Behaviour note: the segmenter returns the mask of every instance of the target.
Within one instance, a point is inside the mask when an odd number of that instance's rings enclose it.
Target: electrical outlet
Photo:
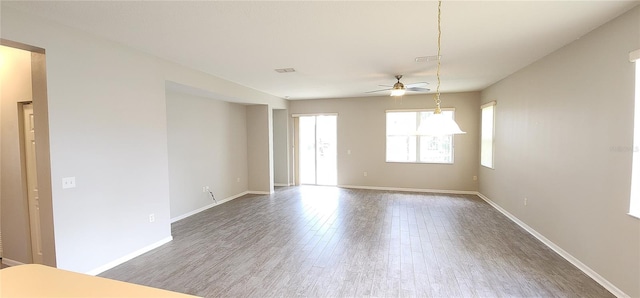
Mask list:
[[[155,215],[152,213],[153,214],[149,214],[149,222],[152,223],[155,221]]]
[[[71,188],[76,188],[75,177],[64,177],[66,178],[62,178],[62,188],[64,189]]]
[[[528,198],[524,198],[524,203],[523,201],[524,206],[527,206],[528,202]]]
[[[474,176],[472,177],[473,181],[477,181],[478,179],[478,177],[476,176]]]
[[[210,187],[209,186],[205,186],[206,193],[207,192],[211,191],[210,190]]]
[[[239,177],[236,179],[238,183],[239,181],[240,183],[240,178]]]
[[[367,171],[366,173],[365,171],[363,174],[364,177],[367,177],[368,175]]]

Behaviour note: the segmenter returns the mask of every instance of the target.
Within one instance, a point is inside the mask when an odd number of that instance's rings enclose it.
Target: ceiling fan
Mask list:
[[[423,92],[431,91],[429,89],[422,86],[427,86],[428,82],[419,82],[405,85],[399,80],[404,76],[400,75],[396,75],[397,82],[393,86],[383,85],[379,85],[385,87],[389,87],[391,88],[384,89],[365,92],[366,93],[371,93],[385,91],[391,91],[391,96],[400,96],[404,95],[406,91]]]

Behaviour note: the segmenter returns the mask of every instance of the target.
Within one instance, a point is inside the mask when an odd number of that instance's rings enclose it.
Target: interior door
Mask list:
[[[42,264],[42,251],[40,217],[40,209],[37,178],[36,172],[35,141],[35,134],[33,108],[32,104],[23,104],[23,118],[24,154],[27,183],[27,191],[31,240],[31,244],[33,263]]]

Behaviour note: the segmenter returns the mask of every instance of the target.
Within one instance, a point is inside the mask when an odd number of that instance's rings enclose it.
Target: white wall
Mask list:
[[[170,239],[170,214],[165,83],[169,79],[188,91],[208,95],[219,95],[220,99],[271,105],[286,109],[286,101],[146,54],[74,29],[2,6],[1,14],[2,38],[46,49],[52,192],[57,264],[60,268],[82,272],[97,272],[124,258]],[[62,190],[61,178],[75,176],[77,188]],[[264,172],[255,174],[270,177],[269,166]],[[269,125],[261,132],[269,139]],[[149,216],[155,214],[155,222],[149,223]]]
[[[287,110],[281,109],[279,110],[273,110],[273,152],[274,174],[274,183],[281,185],[289,185],[290,181],[289,170],[289,143],[288,139],[289,117]]]
[[[271,141],[272,127],[272,112],[268,105],[252,105],[247,107],[247,130],[248,176],[248,186],[250,191],[262,193],[270,193],[274,191],[273,180],[272,145]]]
[[[290,102],[289,113],[294,114],[337,113],[338,138],[337,143],[338,157],[338,185],[397,188],[444,190],[459,191],[477,191],[477,183],[472,178],[477,175],[479,159],[478,149],[479,143],[479,92],[445,94],[441,96],[443,108],[455,108],[455,120],[467,134],[454,136],[454,164],[387,163],[385,154],[386,150],[386,110],[419,109],[433,109],[435,105],[431,95],[406,95],[400,100],[388,96],[380,97],[295,101]],[[349,149],[352,154],[347,154]],[[368,175],[364,176],[365,171]]]
[[[167,120],[169,163],[170,210],[171,218],[176,218],[214,203],[209,194],[202,192],[202,187],[209,186],[218,202],[242,193],[247,190],[247,142],[246,109],[244,105],[167,91],[166,95],[167,103]]]
[[[286,109],[288,106],[288,101],[284,99],[249,88],[196,70],[190,69],[178,64],[164,60],[158,60],[158,67],[166,80],[173,90],[183,93],[188,94],[236,103],[249,104],[266,104],[275,109]]]
[[[640,48],[640,7],[631,11],[483,91],[482,102],[497,100],[496,117],[495,170],[480,168],[480,192],[556,244],[631,297],[640,297],[640,220],[627,215],[629,205],[634,96],[634,65],[628,61],[628,52]],[[523,203],[524,197],[528,198],[527,207]]]
[[[32,263],[28,207],[24,193],[25,186],[22,179],[24,175],[21,159],[20,129],[19,110],[18,102],[32,101],[31,52],[2,46],[0,46],[0,104],[1,120],[0,124],[1,140],[0,173],[2,174],[0,182],[1,213],[3,245],[3,258],[24,263]]]
[[[164,87],[162,77],[155,73],[155,59],[128,50],[121,46],[13,13],[4,7],[2,17],[3,37],[43,47],[47,52],[47,63],[53,192],[55,233],[58,267],[75,271],[87,272],[146,246],[170,237]],[[60,180],[70,176],[76,177],[77,188],[62,190]],[[155,213],[156,222],[150,224],[147,216]]]

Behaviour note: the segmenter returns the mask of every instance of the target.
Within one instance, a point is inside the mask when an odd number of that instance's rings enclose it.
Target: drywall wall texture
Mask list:
[[[39,46],[46,49],[48,83],[51,162],[52,170],[55,236],[58,267],[74,271],[87,272],[144,247],[170,237],[165,97],[163,77],[156,73],[156,59],[124,48],[117,44],[104,41],[3,7],[2,12],[3,38]],[[60,181],[64,177],[75,177],[77,188],[62,189]],[[149,223],[149,216],[155,214],[155,222]]]
[[[2,38],[46,49],[52,191],[57,264],[60,268],[80,272],[96,272],[125,258],[170,239],[170,212],[165,89],[168,81],[175,82],[175,89],[236,102],[273,105],[279,108],[286,108],[286,101],[176,64],[92,35],[17,10],[0,3]],[[264,114],[260,132],[265,141],[261,152],[269,152],[270,115]],[[61,189],[62,177],[75,177],[77,188]],[[255,174],[267,177],[265,191],[269,189],[271,165],[267,154],[264,173]],[[152,213],[156,220],[151,223],[149,219]]]
[[[1,213],[3,245],[3,257],[10,260],[25,263],[32,263],[28,207],[24,193],[25,186],[22,178],[24,174],[21,159],[19,107],[18,102],[32,101],[31,53],[23,50],[0,46],[0,57],[2,65],[0,72],[1,96],[0,100],[2,117],[0,125],[1,133],[1,153],[0,160],[2,176],[0,192]]]
[[[177,92],[236,103],[249,104],[266,104],[273,108],[282,109],[286,109],[288,105],[288,101],[284,99],[249,88],[214,76],[197,70],[186,68],[179,64],[165,60],[158,59],[158,65],[170,88]]]
[[[435,107],[432,95],[406,95],[399,99],[387,96],[381,97],[316,100],[308,101],[291,101],[289,113],[296,114],[337,113],[338,138],[337,142],[338,158],[338,185],[396,188],[425,189],[459,191],[477,191],[477,184],[472,177],[477,175],[479,159],[478,149],[479,143],[479,92],[442,94],[442,108],[455,108],[455,119],[459,125],[467,134],[454,136],[454,164],[386,163],[386,110],[431,109]],[[363,172],[367,172],[366,178]]]
[[[277,185],[289,185],[289,160],[288,151],[289,146],[288,137],[288,120],[289,118],[288,111],[283,109],[277,110],[273,109],[273,149],[274,177],[274,183]]]
[[[208,186],[218,201],[241,193],[247,190],[247,142],[246,109],[243,105],[172,92],[166,92],[169,165],[169,178],[171,218],[175,218],[214,203],[209,193],[203,192],[202,188]]]
[[[247,125],[248,181],[249,191],[264,193],[269,193],[273,192],[273,165],[271,160],[272,151],[270,137],[272,133],[272,113],[270,109],[267,105],[252,105],[247,107]]]
[[[630,51],[640,48],[640,7],[632,10],[483,91],[482,102],[497,101],[496,114],[495,170],[481,167],[479,191],[589,267],[631,297],[640,297],[640,220],[628,216],[633,137],[634,65],[627,60]],[[523,199],[528,198],[526,207]]]

